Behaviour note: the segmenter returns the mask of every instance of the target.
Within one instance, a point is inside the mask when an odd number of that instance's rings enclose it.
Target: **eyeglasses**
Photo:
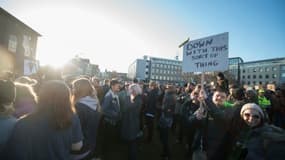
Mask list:
[[[253,115],[249,113],[245,113],[244,116],[247,118],[252,117],[254,119],[260,119],[260,116],[258,115]]]

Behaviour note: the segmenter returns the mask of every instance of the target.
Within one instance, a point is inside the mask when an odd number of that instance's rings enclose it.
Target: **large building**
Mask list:
[[[274,58],[276,59],[271,59],[255,61],[247,62],[241,64],[241,80],[242,84],[247,85],[254,86],[259,85],[274,84],[278,85],[282,83],[285,83],[285,58]]]
[[[233,79],[238,80],[236,81],[240,82],[240,67],[243,62],[244,62],[242,58],[238,57],[232,57],[234,58],[229,58],[229,70],[228,68],[229,73],[233,76]]]
[[[135,60],[129,67],[128,72],[128,78],[136,78],[140,80],[144,80],[147,82],[151,81],[155,81],[163,83],[179,83],[184,80],[182,80],[182,61],[180,61],[176,59],[169,59],[153,57],[148,56],[144,56],[144,58]]]
[[[0,65],[0,70],[7,70],[17,74],[18,75],[28,75],[36,72],[38,68],[38,62],[36,59],[36,54],[37,40],[40,34],[28,26],[6,11],[0,7],[0,47],[2,48],[0,54],[1,64],[3,64],[2,62],[5,57],[9,57],[11,59],[11,63],[7,64],[4,66]],[[8,65],[10,67],[4,67]]]

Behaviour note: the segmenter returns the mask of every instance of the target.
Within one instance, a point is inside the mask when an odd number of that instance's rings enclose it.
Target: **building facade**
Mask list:
[[[40,34],[25,24],[9,13],[0,7],[0,46],[5,49],[6,49],[7,53],[0,52],[0,58],[3,59],[4,54],[9,55],[13,60],[13,64],[11,64],[11,68],[7,68],[11,71],[19,76],[22,75],[27,75],[35,73],[37,71],[39,63],[36,59],[36,54],[37,40]]]
[[[242,58],[238,57],[231,57],[233,58],[229,58],[229,66],[228,70],[229,74],[231,74],[236,81],[240,82],[240,67],[243,62],[244,62]]]
[[[182,75],[182,61],[170,59],[161,58],[146,56],[145,55],[143,59],[138,59],[129,66],[128,73],[128,77],[131,78],[136,78],[140,80],[144,80],[147,82],[152,81],[156,81],[162,83],[181,83],[182,80],[183,82]]]
[[[279,85],[283,83],[285,83],[285,58],[274,58],[276,59],[271,59],[255,61],[247,62],[241,64],[241,83],[245,85],[255,86],[257,85],[261,85],[272,84]]]

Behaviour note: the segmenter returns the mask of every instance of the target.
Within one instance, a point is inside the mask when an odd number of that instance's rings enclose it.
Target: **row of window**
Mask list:
[[[178,61],[164,60],[152,59],[152,62],[157,63],[168,64],[177,65],[181,65],[181,63],[182,62]]]
[[[257,85],[257,82],[255,81],[252,82],[252,83],[249,81],[247,81],[247,85]],[[263,83],[264,82],[260,81],[258,83],[259,85],[268,84],[269,82],[267,81]],[[276,83],[276,81],[272,81],[274,82],[270,82],[271,83]],[[244,81],[243,83],[245,83]]]
[[[150,70],[152,71],[152,74],[176,74],[174,75],[178,74],[181,74],[181,71],[166,70],[155,69]]]
[[[151,79],[154,80],[160,80],[175,81],[180,81],[183,79],[181,77],[177,77],[165,76],[158,76],[155,75],[151,76]]]
[[[268,67],[262,68],[264,67],[259,67],[261,68],[249,68],[248,67],[247,72],[252,72],[250,71],[255,72],[261,72],[265,71],[266,72],[270,72],[270,68]],[[277,71],[277,67],[273,67],[272,66],[271,71]],[[243,69],[242,72],[245,73],[246,71],[247,70]]]
[[[277,78],[277,74],[272,74],[272,78]],[[255,79],[258,77],[256,75],[252,75],[252,78]],[[249,75],[248,74],[247,79],[251,79],[251,75]],[[264,77],[261,75],[259,75],[258,78],[261,79]],[[269,77],[269,75],[265,75],[265,79],[268,79]],[[247,77],[244,75],[243,74],[242,79],[245,79]]]
[[[153,67],[159,68],[172,69],[181,69],[181,66],[174,65],[160,64],[153,64]]]

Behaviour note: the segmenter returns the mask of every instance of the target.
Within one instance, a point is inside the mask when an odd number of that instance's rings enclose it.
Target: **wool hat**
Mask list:
[[[262,119],[264,119],[264,114],[261,108],[257,104],[253,103],[248,103],[244,105],[243,106],[240,112],[240,116],[242,117],[244,112],[245,111],[249,109],[252,109],[258,111],[258,112]]]
[[[14,83],[8,80],[0,80],[0,102],[1,104],[6,103],[10,103],[14,101],[15,99],[15,94],[16,92]]]

